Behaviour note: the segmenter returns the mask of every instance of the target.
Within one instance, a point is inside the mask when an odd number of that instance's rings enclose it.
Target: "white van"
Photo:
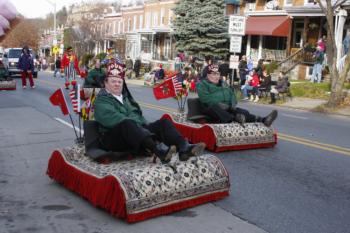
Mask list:
[[[20,74],[21,71],[18,68],[18,62],[20,57],[22,53],[22,48],[7,48],[9,49],[5,49],[5,53],[4,55],[3,62],[8,71],[9,75],[11,76]],[[36,78],[37,76],[37,69],[34,65],[34,70],[33,77]],[[34,60],[34,64],[35,64],[35,55],[31,49],[30,48],[30,52],[32,55]]]

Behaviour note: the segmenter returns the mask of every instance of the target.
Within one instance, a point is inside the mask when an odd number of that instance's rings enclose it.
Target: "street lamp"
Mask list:
[[[47,2],[54,7],[54,34],[53,45],[57,46],[55,45],[57,45],[57,37],[56,33],[57,35],[56,28],[56,2],[51,0],[46,0],[46,2]],[[56,63],[56,51],[54,54],[54,60]]]

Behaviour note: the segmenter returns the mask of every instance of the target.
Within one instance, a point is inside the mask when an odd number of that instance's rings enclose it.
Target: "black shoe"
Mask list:
[[[277,110],[273,110],[270,114],[263,119],[263,124],[268,127],[270,127],[275,119],[277,118],[278,114]]]
[[[179,149],[179,160],[182,161],[186,161],[191,157],[196,156],[200,156],[203,152],[206,146],[206,144],[202,142],[201,143],[193,144],[191,144],[187,143],[184,147]]]
[[[242,126],[246,121],[245,115],[241,114],[240,115],[239,113],[235,115],[234,120],[235,121],[241,124]]]
[[[169,163],[171,161],[172,155],[176,153],[176,148],[175,146],[171,146],[169,147],[163,143],[158,143],[155,148],[154,153],[160,160],[163,164]]]

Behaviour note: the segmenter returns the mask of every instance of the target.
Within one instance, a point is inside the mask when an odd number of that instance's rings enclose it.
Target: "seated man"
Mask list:
[[[84,87],[89,88],[101,88],[103,85],[103,80],[105,76],[105,72],[104,71],[101,67],[101,64],[99,59],[98,58],[95,62],[95,68],[89,71],[88,74],[87,78],[85,80]]]
[[[4,65],[2,61],[0,61],[0,81],[6,81],[8,80],[8,76],[9,76],[8,72]]]
[[[162,163],[168,163],[176,149],[179,153],[179,160],[186,161],[189,157],[198,155],[202,153],[205,147],[205,143],[193,144],[189,144],[176,129],[171,122],[165,119],[158,120],[149,124],[142,115],[142,111],[137,103],[132,97],[122,77],[111,69],[104,81],[105,88],[100,90],[95,102],[95,120],[99,123],[100,139],[101,144],[107,149],[113,151],[124,151],[128,150],[147,151],[155,155],[160,159]]]
[[[288,78],[288,76],[286,76],[285,72],[281,71],[280,71],[276,85],[271,87],[270,94],[271,99],[270,104],[272,104],[276,103],[276,95],[280,94],[278,93],[283,93],[287,91],[290,85]]]
[[[250,113],[246,110],[241,108],[236,107],[237,102],[235,95],[230,87],[228,87],[226,83],[220,80],[220,74],[218,71],[218,67],[215,63],[209,67],[208,72],[207,78],[203,80],[197,86],[197,90],[199,98],[203,108],[203,112],[207,115],[216,123],[228,123],[234,121],[242,124],[246,122],[261,122],[265,125],[269,127],[277,117],[278,114],[276,110],[273,110],[268,116],[264,117],[256,116]]]

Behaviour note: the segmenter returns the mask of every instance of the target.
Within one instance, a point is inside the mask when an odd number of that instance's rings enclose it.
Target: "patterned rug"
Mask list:
[[[0,81],[0,90],[16,90],[16,81],[14,80],[10,80],[12,81]]]
[[[217,152],[231,150],[251,149],[255,148],[272,147],[277,143],[277,135],[272,127],[267,127],[263,124],[258,122],[254,123],[246,123],[242,126],[241,124],[233,122],[234,123],[220,124],[200,124],[191,122],[186,119],[187,118],[186,114],[174,113],[172,115],[164,114],[162,118],[169,119],[181,133],[186,138],[193,143],[205,142],[208,150]]]
[[[229,195],[229,180],[228,173],[219,159],[213,155],[207,154],[190,159],[186,162],[180,162],[175,156],[169,165],[162,165],[160,162],[152,163],[150,157],[137,158],[130,160],[114,162],[107,164],[99,164],[84,155],[84,148],[76,146],[73,147],[54,151],[49,161],[47,173],[51,178],[62,184],[69,189],[76,192],[96,206],[104,208],[114,215],[130,222],[140,221],[152,217],[165,214],[211,201],[217,200]]]

